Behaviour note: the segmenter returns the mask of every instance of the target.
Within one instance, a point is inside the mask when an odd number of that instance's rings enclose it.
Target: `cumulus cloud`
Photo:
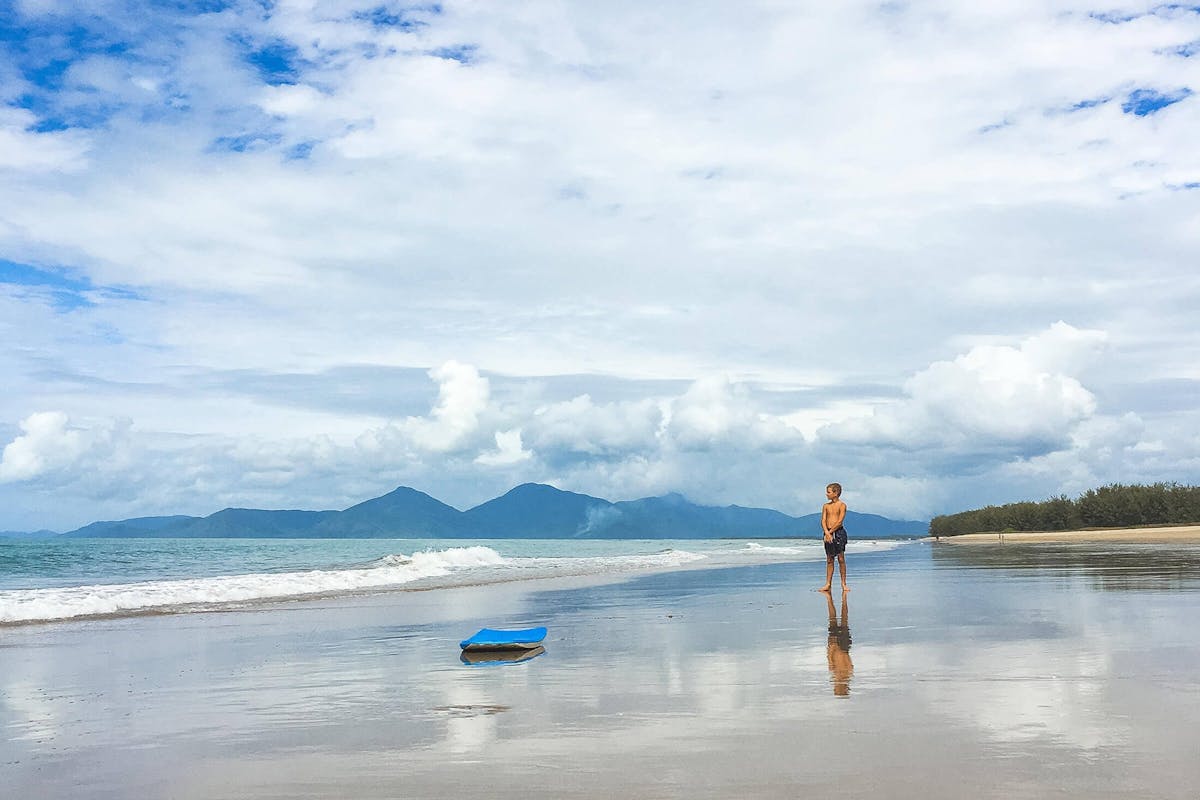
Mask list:
[[[520,428],[508,431],[496,431],[495,436],[496,448],[492,451],[487,451],[476,457],[475,462],[485,466],[508,466],[529,460],[533,455],[532,451],[524,450]]]
[[[664,401],[656,398],[609,403],[596,403],[587,393],[565,401],[550,404],[535,408],[529,422],[530,441],[537,449],[597,456],[626,455],[645,452],[658,447],[660,430],[664,419]]]
[[[443,452],[454,448],[475,431],[479,423],[479,416],[487,407],[489,396],[489,387],[487,379],[481,377],[474,366],[450,361],[430,372],[430,377],[439,383],[438,401],[429,419],[410,418],[405,424],[409,432],[421,447],[437,452]]]
[[[0,483],[7,482],[28,481],[40,478],[55,479],[62,473],[73,472],[83,466],[96,467],[98,463],[112,458],[131,424],[127,421],[113,421],[91,429],[72,426],[67,414],[57,411],[32,413],[20,423],[21,434],[6,445],[0,458]]]
[[[490,391],[487,379],[481,376],[475,367],[454,361],[449,361],[427,373],[439,385],[438,400],[428,416],[411,416],[381,428],[365,432],[358,440],[358,446],[370,452],[390,452],[403,454],[446,453],[462,449],[476,443],[480,425],[480,415],[487,409]]]
[[[803,440],[799,432],[776,416],[759,411],[751,400],[745,386],[734,383],[724,376],[697,380],[685,393],[671,403],[667,433],[675,444],[684,450],[704,450],[719,446],[741,449],[777,449],[802,444]]]
[[[1030,455],[1067,446],[1074,426],[1090,417],[1096,410],[1095,396],[1073,375],[1098,354],[1106,341],[1104,332],[1079,330],[1060,321],[1043,332],[1027,338],[1018,345],[979,345],[952,360],[936,362],[905,381],[905,398],[897,403],[880,407],[870,414],[821,429],[818,437],[825,442],[890,446],[908,450],[934,448],[963,453],[1003,450]]]

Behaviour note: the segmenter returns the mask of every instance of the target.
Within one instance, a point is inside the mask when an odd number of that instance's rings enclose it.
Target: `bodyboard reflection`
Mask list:
[[[533,648],[517,650],[488,650],[470,651],[464,650],[461,654],[462,663],[473,666],[498,666],[506,664],[522,663],[533,659],[546,652],[544,647],[539,645]]]

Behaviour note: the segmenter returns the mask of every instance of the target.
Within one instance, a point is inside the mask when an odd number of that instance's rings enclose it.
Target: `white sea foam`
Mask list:
[[[851,553],[858,552],[879,552],[893,550],[898,548],[907,544],[911,544],[915,540],[898,540],[894,539],[886,540],[861,540],[857,541],[851,540],[847,546],[847,551]]]
[[[747,554],[761,556],[770,556],[774,555],[785,556],[806,556],[811,555],[819,551],[823,552],[820,541],[796,543],[792,546],[772,545],[763,545],[756,542],[748,542],[743,549]]]
[[[817,537],[813,539],[791,542],[787,544],[776,544],[766,545],[755,542],[747,542],[742,549],[743,553],[750,556],[767,558],[777,556],[785,558],[795,556],[805,560],[814,556],[824,557],[823,541]],[[896,549],[911,540],[880,540],[876,539],[858,540],[851,539],[847,546],[848,552],[878,552]]]
[[[0,591],[0,624],[150,612],[167,613],[210,609],[233,604],[343,594],[416,584],[425,589],[537,578],[617,573],[651,569],[671,569],[706,557],[700,554],[671,549],[656,554],[561,558],[505,558],[487,546],[472,546],[385,556],[367,564],[351,568],[277,573],[259,573],[190,579],[151,581],[138,583]]]
[[[279,573],[260,573],[178,580],[149,581],[140,583],[0,591],[0,623],[9,623],[155,611],[177,611],[207,608],[226,604],[317,595],[337,594],[408,584],[418,580],[448,576],[455,571],[503,566],[507,561],[491,548],[477,546],[384,557],[368,567]]]

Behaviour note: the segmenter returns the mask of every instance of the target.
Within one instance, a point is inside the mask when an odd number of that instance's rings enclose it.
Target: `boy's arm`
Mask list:
[[[832,530],[835,528],[830,527],[828,523],[831,517],[831,503],[827,503],[822,507],[821,522],[824,541],[831,541],[832,535]]]

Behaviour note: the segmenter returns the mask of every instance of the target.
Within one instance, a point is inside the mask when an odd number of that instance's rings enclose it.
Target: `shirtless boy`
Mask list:
[[[819,590],[828,593],[831,589],[835,557],[838,564],[843,593],[849,591],[846,581],[846,570],[844,553],[847,541],[847,533],[843,526],[846,514],[846,505],[840,498],[843,489],[839,483],[830,483],[826,489],[827,503],[823,506],[821,518],[824,544],[827,557],[826,584]]]

